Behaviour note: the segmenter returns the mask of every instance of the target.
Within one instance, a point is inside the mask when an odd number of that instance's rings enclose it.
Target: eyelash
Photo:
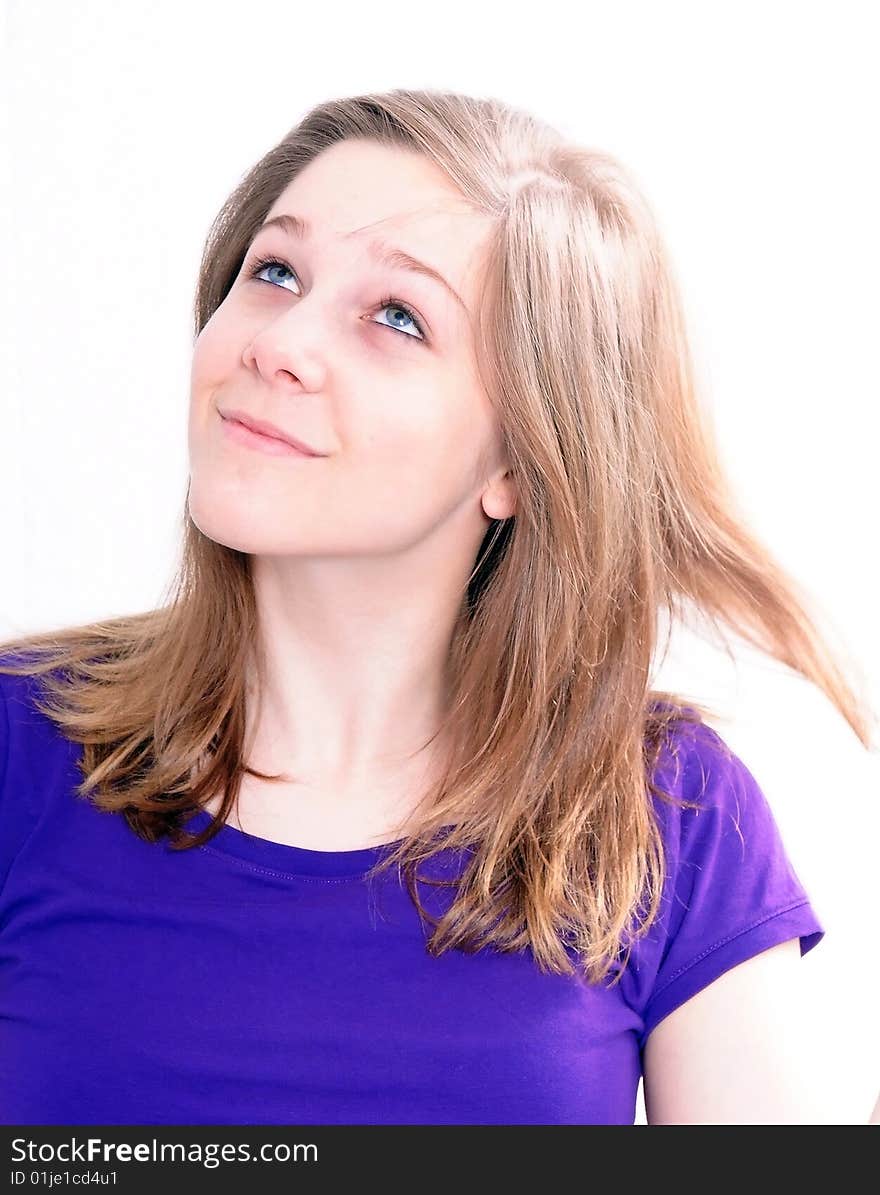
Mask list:
[[[419,333],[419,337],[414,337],[410,334],[390,325],[378,325],[387,327],[410,340],[420,340],[426,343],[426,335],[421,322],[409,306],[392,295],[386,295],[375,308],[376,312],[390,306],[397,307],[408,316]],[[246,276],[251,280],[268,266],[279,266],[296,277],[296,273],[288,263],[277,257],[268,256],[252,258],[246,269]]]

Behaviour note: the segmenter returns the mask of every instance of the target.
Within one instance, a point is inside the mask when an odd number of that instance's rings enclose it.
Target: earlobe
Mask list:
[[[487,488],[482,497],[482,503],[484,511],[487,517],[494,520],[504,520],[516,514],[516,497],[515,488],[512,481],[508,479],[509,475],[505,474],[505,478]]]

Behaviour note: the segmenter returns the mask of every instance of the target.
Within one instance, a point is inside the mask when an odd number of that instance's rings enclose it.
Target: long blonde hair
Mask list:
[[[701,722],[709,708],[649,687],[660,614],[679,615],[688,601],[817,684],[869,748],[873,715],[860,703],[807,613],[805,600],[737,512],[695,383],[679,293],[658,228],[634,181],[611,155],[565,141],[552,127],[499,101],[438,91],[401,89],[319,103],[247,173],[217,214],[203,252],[195,301],[196,337],[227,295],[257,228],[289,181],[324,149],[346,138],[364,138],[424,154],[444,170],[477,212],[492,216],[492,234],[474,335],[482,382],[496,410],[517,489],[517,515],[489,527],[462,600],[449,652],[448,767],[408,820],[405,838],[381,866],[402,865],[412,897],[434,925],[429,950],[530,947],[541,969],[571,974],[570,946],[594,983],[609,973],[627,935],[646,933],[658,912],[667,867],[651,794],[673,800],[652,782],[653,769],[674,722]],[[180,565],[160,608],[9,641],[0,647],[26,658],[0,670],[43,677],[41,711],[83,747],[78,795],[122,814],[140,837],[187,849],[213,838],[233,808],[243,774],[276,780],[244,763],[245,677],[258,629],[249,557],[202,534],[188,515],[188,490]],[[471,851],[455,900],[439,920],[421,907],[413,867],[442,846]],[[201,835],[186,834],[182,820],[219,790],[222,806]]]

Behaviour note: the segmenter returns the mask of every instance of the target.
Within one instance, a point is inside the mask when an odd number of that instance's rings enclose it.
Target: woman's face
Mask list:
[[[475,307],[481,252],[490,229],[487,219],[473,214],[439,169],[417,155],[360,140],[335,144],[310,163],[280,195],[265,218],[294,215],[311,229],[308,237],[293,237],[281,224],[259,230],[229,293],[197,338],[192,362],[189,422],[190,513],[198,527],[213,540],[247,553],[301,556],[351,556],[400,552],[434,535],[473,558],[491,519],[510,515],[498,427],[476,377],[470,316]],[[244,443],[220,413],[235,410],[268,422],[319,452],[322,456],[270,455]],[[433,267],[457,293],[461,302],[437,280],[378,260],[374,243],[380,241]],[[250,276],[257,257],[273,260]]]

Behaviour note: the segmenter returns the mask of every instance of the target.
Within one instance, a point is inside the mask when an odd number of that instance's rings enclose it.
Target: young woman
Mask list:
[[[494,101],[429,91],[398,90],[321,103],[249,172],[216,217],[198,278],[189,424],[190,477],[179,583],[160,609],[4,643],[0,810],[0,1113],[5,1123],[214,1124],[418,1123],[631,1124],[641,1075],[650,1123],[808,1121],[822,1108],[804,1065],[808,1043],[779,1029],[800,982],[798,959],[824,936],[756,779],[705,720],[709,710],[649,686],[660,614],[691,600],[818,684],[869,746],[869,721],[779,567],[737,518],[694,386],[681,307],[660,237],[640,192],[612,157],[571,144],[532,116]]]

